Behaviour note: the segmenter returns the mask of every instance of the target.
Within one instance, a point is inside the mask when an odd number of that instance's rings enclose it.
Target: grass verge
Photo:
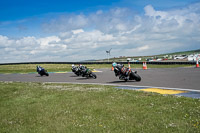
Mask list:
[[[36,66],[39,64],[23,64],[21,65],[0,65],[0,73],[27,73],[36,72]],[[40,64],[40,66],[41,66],[50,72],[71,72],[71,64]],[[168,68],[185,67],[194,67],[194,65],[154,65],[150,64],[146,67],[151,68]],[[93,69],[110,68],[111,70],[112,65],[110,64],[94,64],[90,65],[86,65],[88,68]],[[131,64],[131,68],[142,68],[142,64]],[[127,64],[123,64],[127,67],[129,66]]]
[[[5,82],[0,82],[0,132],[14,132],[12,133],[21,132],[19,133],[28,132],[73,132],[77,133],[82,132],[92,133],[97,132],[147,132],[145,133],[154,132],[160,132],[164,133],[175,132],[200,132],[200,99],[195,99],[183,97],[178,97],[170,95],[162,95],[154,93],[149,93],[138,91],[117,89],[111,86],[91,85],[62,84],[36,83]]]

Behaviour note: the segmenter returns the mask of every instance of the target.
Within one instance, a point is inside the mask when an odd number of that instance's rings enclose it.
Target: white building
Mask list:
[[[197,54],[193,55],[189,55],[188,57],[188,61],[196,61],[196,60],[198,56],[198,61],[200,61],[200,54]]]

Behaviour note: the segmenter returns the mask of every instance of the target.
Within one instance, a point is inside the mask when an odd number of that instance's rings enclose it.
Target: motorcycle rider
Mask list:
[[[36,69],[39,74],[42,70],[43,70],[45,69],[40,66],[36,66],[38,67]]]
[[[36,70],[38,73],[39,74],[42,76],[44,75],[49,76],[49,75],[45,69],[40,66],[38,66],[37,65]]]
[[[87,69],[87,67],[82,65],[79,65],[79,67],[82,73],[82,77],[84,77],[86,73]]]
[[[124,79],[128,80],[129,78],[129,73],[130,69],[126,67],[125,68],[123,64],[118,64],[114,62],[112,65],[112,66],[117,68],[119,72],[120,71],[121,73],[122,74],[116,72],[118,71],[115,71],[115,76],[121,75],[118,77],[121,79],[123,79],[124,76]]]
[[[73,64],[72,63],[72,68],[71,68],[74,73],[76,69],[76,66]]]
[[[124,75],[125,75],[125,79],[128,80],[129,78],[129,68],[123,66],[121,70]]]

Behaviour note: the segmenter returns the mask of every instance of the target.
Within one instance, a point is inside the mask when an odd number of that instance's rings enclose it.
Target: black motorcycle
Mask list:
[[[73,71],[75,75],[76,74],[78,76],[80,76],[88,78],[92,78],[96,79],[97,78],[96,74],[93,73],[90,69],[85,66],[82,66],[82,65],[78,67],[73,65],[72,66],[72,73]]]
[[[118,64],[115,66],[114,67],[115,76],[119,76],[119,79],[122,80],[128,81],[129,80],[135,80],[139,82],[140,80],[141,82],[141,78],[137,73],[137,71],[133,71],[130,69],[123,66],[125,65]]]
[[[39,75],[40,73],[40,76],[47,75],[45,76],[49,76],[49,73],[46,71],[48,70],[46,70],[40,66],[37,66],[37,71]]]
[[[90,69],[86,67],[85,70],[82,71],[82,77],[91,78],[97,79],[95,78],[97,78],[96,74],[93,73]]]

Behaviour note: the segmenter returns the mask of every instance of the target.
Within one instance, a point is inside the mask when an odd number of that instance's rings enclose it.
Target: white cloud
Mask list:
[[[56,43],[60,41],[60,40],[61,39],[56,36],[49,36],[51,37],[47,37],[38,39],[38,43],[39,43],[41,48],[43,49],[47,49],[49,47],[54,46],[54,43]]]
[[[147,5],[144,9],[145,13],[141,15],[136,13],[130,9],[124,8],[114,8],[107,11],[99,10],[93,13],[86,15],[82,14],[74,15],[63,15],[53,19],[48,22],[42,24],[43,29],[45,32],[49,32],[54,35],[43,37],[39,37],[29,36],[18,39],[13,39],[6,36],[0,35],[0,56],[2,57],[1,62],[11,62],[34,61],[77,61],[91,59],[107,58],[105,51],[111,48],[113,48],[111,52],[112,57],[122,56],[152,55],[182,50],[199,49],[200,37],[200,3],[196,3],[180,9],[165,10],[161,11],[154,9],[152,5]]]
[[[136,49],[140,52],[141,51],[148,50],[150,48],[148,47],[150,46],[147,45],[143,46]]]
[[[84,30],[82,29],[78,29],[76,30],[72,30],[73,34],[78,34],[84,32]]]
[[[44,23],[42,25],[43,30],[48,33],[51,32],[63,32],[72,30],[77,29],[82,29],[80,28],[87,26],[88,24],[87,16],[79,14],[81,15],[62,15],[55,19],[50,20],[50,22]]]

